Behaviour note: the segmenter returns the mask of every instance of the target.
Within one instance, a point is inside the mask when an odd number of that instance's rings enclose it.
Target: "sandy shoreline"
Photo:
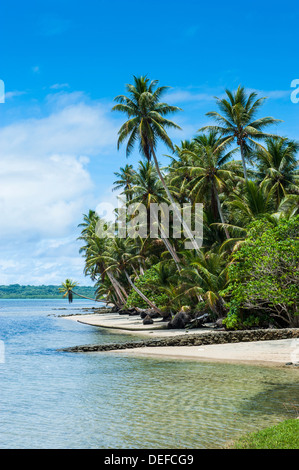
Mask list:
[[[143,325],[142,321],[139,316],[120,315],[116,313],[107,313],[102,314],[84,314],[80,315],[64,316],[65,318],[89,325],[99,327],[103,329],[113,330],[114,333],[143,336],[144,337],[164,337],[184,334],[184,330],[171,330],[167,328],[167,323],[163,322],[159,319],[154,319],[154,323],[151,325]],[[192,329],[192,333],[201,333],[204,331],[211,331],[207,328],[203,329]]]
[[[159,347],[151,347],[128,349],[117,351],[120,354],[125,354],[130,356],[158,357],[186,360],[193,360],[209,362],[241,363],[268,366],[285,366],[287,362],[292,362],[292,357],[294,340],[290,339],[280,340],[256,342],[225,344],[219,344],[200,346],[181,346]],[[299,361],[299,354],[297,354],[298,358]]]
[[[126,355],[138,357],[146,357],[167,358],[179,360],[188,360],[250,364],[254,365],[279,366],[284,366],[288,363],[294,363],[299,362],[299,338],[295,339],[286,339],[267,341],[257,341],[234,343],[216,344],[212,344],[201,346],[170,346],[144,347],[111,351],[109,353]],[[149,337],[154,338],[172,337],[178,335],[189,334],[183,330],[173,330],[167,329],[167,325],[159,320],[155,320],[153,325],[146,326],[142,324],[142,320],[137,316],[131,316],[109,313],[107,314],[89,314],[66,316],[64,318],[79,322],[85,324],[109,330],[114,333],[138,336],[148,339]],[[190,334],[202,334],[211,331],[215,331],[214,329],[204,328],[190,330]]]

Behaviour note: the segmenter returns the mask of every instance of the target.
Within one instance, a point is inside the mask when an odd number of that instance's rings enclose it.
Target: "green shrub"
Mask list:
[[[296,326],[296,317],[298,313],[299,287],[299,275],[298,271],[299,257],[299,244],[298,240],[299,226],[299,216],[287,220],[283,219],[276,224],[271,224],[266,220],[258,220],[251,225],[247,239],[242,243],[240,247],[232,256],[232,262],[228,269],[229,285],[224,294],[229,297],[231,306],[226,323],[234,328],[240,323],[244,324],[246,320],[248,325],[255,321],[250,315],[261,319],[266,316],[274,318],[281,325]]]
[[[232,330],[249,329],[253,327],[256,327],[261,326],[261,321],[259,317],[253,315],[249,315],[245,320],[242,320],[239,314],[235,313],[229,313],[225,319],[223,320],[223,324],[224,324],[227,330]]]
[[[141,276],[135,281],[135,284],[142,293],[159,308],[162,309],[168,305],[169,301],[168,296],[164,293],[159,285],[159,275],[155,266],[149,269]],[[140,296],[135,290],[132,290],[129,295],[126,304],[127,307],[149,308],[149,306]]]

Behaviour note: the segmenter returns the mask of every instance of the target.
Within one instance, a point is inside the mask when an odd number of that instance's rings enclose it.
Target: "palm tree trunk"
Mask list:
[[[92,298],[87,297],[77,293],[78,292],[76,292],[72,290],[70,290],[71,293],[75,295],[85,299],[90,300],[97,302],[105,303],[109,303],[109,301],[107,302],[103,300],[100,300]]]
[[[139,265],[140,275],[143,275],[144,274],[144,270],[142,265],[139,261]]]
[[[132,264],[131,266],[137,279],[139,278],[139,274],[137,272],[134,266]]]
[[[108,269],[107,271],[104,263],[97,263],[97,265],[100,271],[102,280],[103,282],[106,273],[108,277],[115,292],[117,298],[119,302],[123,305],[127,302],[120,291],[122,291],[125,297],[126,297],[127,299],[128,295],[125,290],[118,282],[114,277],[111,272],[108,272]]]
[[[179,272],[180,272],[181,269],[179,264],[180,262],[180,260],[177,255],[174,249],[171,244],[167,238],[165,233],[160,223],[159,222],[157,215],[154,210],[154,214],[159,230],[160,228],[161,238],[163,242],[173,259],[176,265]]]
[[[240,146],[240,150],[242,162],[244,174],[245,181],[247,181],[247,172],[245,158],[244,153],[243,142],[241,142]]]
[[[119,300],[117,296],[114,291],[114,294],[111,294],[111,303],[112,303],[119,309],[120,309],[124,306],[120,303],[119,304]]]
[[[158,313],[161,315],[163,315],[162,314],[161,310],[144,295],[137,287],[133,282],[130,277],[126,270],[124,272],[127,278],[127,279],[131,286],[140,297],[152,308]]]
[[[213,189],[215,196],[217,204],[218,211],[221,221],[222,224],[225,225],[225,223],[226,223],[224,218],[220,201],[219,196],[215,182],[213,182]],[[230,239],[230,236],[228,231],[226,227],[224,226],[224,229],[226,236],[227,239]]]
[[[161,237],[163,242],[165,245],[167,249],[171,255],[174,261],[179,272],[181,271],[180,264],[179,266],[180,261],[174,249],[171,244],[168,240],[167,238]]]
[[[128,295],[124,287],[115,279],[115,282],[116,280],[118,286],[121,290],[124,295],[124,296],[127,300],[128,296]]]
[[[128,297],[128,295],[125,289],[114,276],[109,270],[109,276],[108,276],[110,280],[112,280],[117,287],[119,289],[120,289],[123,294],[126,300]],[[108,275],[108,270],[107,273]]]
[[[106,272],[109,279],[114,289],[116,294],[120,301],[122,305],[125,305],[126,301],[126,300],[123,295],[119,284],[112,274],[107,270]]]
[[[167,195],[169,200],[173,206],[175,212],[181,223],[182,224],[186,234],[187,234],[191,241],[193,245],[195,250],[199,253],[199,250],[197,244],[194,240],[194,237],[190,230],[188,226],[184,221],[179,210],[177,209],[176,204],[169,190],[161,173],[157,159],[157,158],[152,145],[151,146],[151,150],[156,168],[158,175]]]

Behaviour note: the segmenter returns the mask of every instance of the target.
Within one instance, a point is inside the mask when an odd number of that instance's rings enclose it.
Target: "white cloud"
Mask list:
[[[83,271],[83,260],[82,256],[78,254],[80,243],[77,239],[79,233],[79,229],[66,237],[43,239],[36,241],[28,241],[25,245],[21,241],[13,243],[9,246],[6,251],[0,252],[0,284],[12,284],[16,283],[24,285],[31,284],[35,285],[48,284],[52,284],[59,285],[65,278],[70,277],[74,279],[82,285],[92,285],[90,279],[85,277]]]
[[[17,237],[48,236],[60,235],[66,232],[77,217],[78,211],[82,210],[82,197],[93,187],[89,174],[80,162],[74,156],[60,155],[54,155],[45,159],[37,160],[30,157],[23,160],[17,157],[11,158],[2,164],[0,170],[0,178],[2,182],[0,192],[1,231],[0,237],[9,236]]]
[[[61,101],[52,103],[57,109],[49,115],[43,118],[38,119],[36,118],[18,122],[0,130],[1,146],[0,153],[0,157],[7,155],[18,155],[42,158],[54,154],[68,154],[77,155],[85,154],[94,155],[108,147],[110,148],[112,139],[115,144],[116,132],[116,128],[111,119],[107,117],[107,111],[100,105],[90,105],[80,102],[69,104],[70,97],[61,94]]]
[[[82,284],[83,258],[78,254],[79,246],[75,239],[78,235],[77,225],[81,220],[82,214],[95,202],[94,185],[88,166],[93,157],[107,156],[108,152],[115,149],[115,142],[118,126],[104,105],[87,101],[82,93],[74,94],[58,93],[47,100],[45,107],[50,110],[45,117],[21,120],[0,129],[0,214],[0,283],[46,283],[59,282],[66,276],[77,278]]]
[[[63,233],[76,217],[77,212],[81,210],[84,197],[92,188],[92,180],[85,166],[89,160],[88,155],[96,155],[101,151],[105,152],[110,145],[115,133],[114,127],[105,115],[104,111],[101,107],[88,105],[81,102],[61,109],[42,119],[30,119],[10,125],[0,130],[0,140],[2,144],[0,151],[1,166],[0,171],[1,186],[0,186],[1,236],[10,234],[15,235],[20,232],[46,234],[50,235]]]

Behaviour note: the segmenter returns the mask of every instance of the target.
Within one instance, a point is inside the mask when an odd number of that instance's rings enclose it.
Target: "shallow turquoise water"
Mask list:
[[[70,306],[63,300],[0,300],[0,339],[5,345],[4,362],[0,364],[0,449],[35,448],[100,448],[111,449],[216,448],[248,431],[255,430],[257,426],[269,426],[284,418],[293,417],[292,407],[299,404],[298,370],[269,368],[252,366],[177,361],[170,359],[128,357],[113,353],[97,353],[89,354],[58,352],[59,348],[83,344],[106,342],[126,341],[129,337],[103,332],[97,328],[78,323],[56,316],[60,314],[75,313],[83,307],[94,306],[92,302],[77,300]]]

